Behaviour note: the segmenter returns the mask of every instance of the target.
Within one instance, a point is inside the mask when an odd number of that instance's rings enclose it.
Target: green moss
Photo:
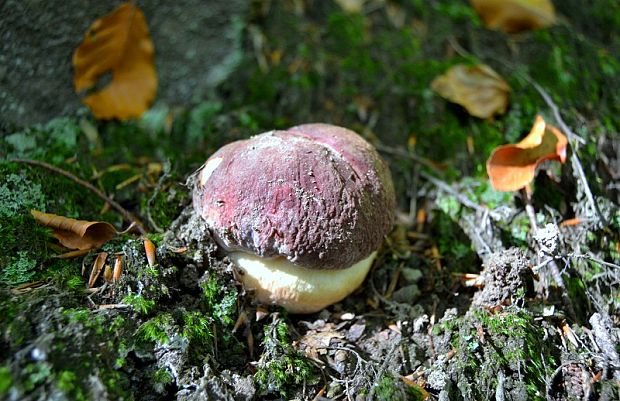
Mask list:
[[[157,344],[168,344],[170,340],[170,333],[175,330],[175,323],[171,314],[167,313],[162,313],[140,325],[136,331],[135,336],[140,340],[150,342]]]
[[[543,400],[546,393],[546,385],[545,378],[551,374],[555,363],[554,348],[543,340],[545,334],[543,329],[526,310],[511,307],[506,309],[501,313],[491,313],[485,310],[474,310],[473,315],[475,320],[471,322],[462,322],[458,336],[453,337],[452,344],[458,351],[456,362],[468,377],[470,383],[487,383],[471,389],[479,398],[493,393],[496,383],[496,372],[501,369],[508,373],[521,371],[523,384],[532,400]],[[480,333],[481,329],[485,332],[483,339]]]
[[[155,371],[153,375],[153,380],[157,383],[163,384],[165,385],[170,383],[173,381],[173,377],[168,370],[169,369],[161,368]]]
[[[238,294],[236,288],[231,285],[226,285],[223,278],[217,275],[209,275],[207,279],[201,282],[200,286],[203,292],[203,299],[206,312],[215,319],[217,323],[228,328],[235,322],[237,313],[237,302]]]
[[[262,395],[271,394],[279,394],[284,397],[290,398],[294,390],[302,384],[313,384],[317,378],[315,369],[308,359],[292,347],[287,324],[275,318],[273,323],[265,325],[264,336],[262,341],[263,353],[258,363],[258,368],[254,376],[256,382]]]
[[[141,314],[146,315],[150,314],[154,310],[155,306],[155,301],[151,299],[147,299],[141,295],[133,294],[129,294],[123,298],[122,303],[130,305],[132,309]]]
[[[79,401],[86,400],[87,398],[83,389],[78,385],[77,381],[77,377],[75,373],[71,371],[65,370],[60,372],[57,378],[57,387],[62,391],[71,396],[72,399]]]
[[[26,392],[31,392],[37,386],[46,382],[52,375],[52,371],[48,363],[30,363],[25,366],[22,372],[24,379],[21,384]]]
[[[190,344],[200,348],[210,350],[212,347],[212,343],[214,335],[212,329],[212,319],[202,314],[201,312],[194,311],[192,312],[184,312],[182,318],[183,322],[182,335],[190,341]]]
[[[0,366],[0,395],[4,395],[8,392],[11,387],[13,383],[13,381],[11,373],[8,367],[4,366]]]

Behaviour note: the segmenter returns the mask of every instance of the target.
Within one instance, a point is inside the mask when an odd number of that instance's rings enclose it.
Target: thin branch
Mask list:
[[[465,196],[453,189],[450,185],[431,174],[424,171],[419,171],[419,175],[427,180],[441,190],[448,193],[453,196],[463,205],[484,214],[488,214],[493,220],[500,220],[501,216],[495,212],[470,200]],[[407,158],[428,168],[438,175],[442,172],[430,161],[414,154],[403,150],[379,144],[375,144],[375,147],[380,151],[402,157]]]
[[[587,143],[584,139],[574,133],[565,122],[562,117],[558,107],[553,101],[550,96],[541,86],[528,76],[523,77],[536,89],[550,109],[551,109],[555,119],[563,132],[571,139],[582,144]],[[571,163],[578,176],[582,183],[584,191],[589,203],[604,225],[608,225],[608,221],[602,213],[598,205],[595,200],[588,183],[582,165],[576,151],[571,156]]]
[[[570,318],[574,321],[577,321],[575,310],[571,300],[569,296],[558,266],[554,259],[546,260],[550,269],[550,273],[556,284],[559,288],[561,293],[561,297],[568,316]],[[530,197],[526,190],[522,190],[523,196],[525,200],[525,210],[530,222],[531,227],[534,234],[538,233],[538,226],[536,220],[535,211],[532,205]],[[540,245],[536,242],[535,242],[538,249],[540,250]]]
[[[9,159],[10,162],[20,163],[40,167],[66,177],[77,184],[86,188],[95,194],[113,207],[116,211],[120,213],[126,221],[132,224],[135,224],[139,232],[144,235],[146,232],[140,221],[132,213],[128,211],[100,190],[88,182],[81,179],[69,172],[60,168],[41,161],[28,159]]]
[[[462,194],[453,189],[452,187],[443,181],[421,170],[420,175],[426,179],[438,188],[448,193],[453,196],[462,204],[483,214],[487,214],[495,220],[500,220],[501,216],[497,213],[492,211],[485,207],[477,204]]]

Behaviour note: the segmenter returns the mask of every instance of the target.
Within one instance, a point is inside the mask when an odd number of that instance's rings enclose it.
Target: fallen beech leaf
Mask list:
[[[111,82],[101,90],[87,96],[83,100],[97,118],[104,119],[118,118],[123,120],[138,117],[147,109],[155,96],[157,87],[157,75],[154,64],[154,46],[151,40],[145,19],[141,11],[133,3],[124,3],[109,14],[95,21],[86,33],[83,41],[73,54],[73,64],[75,68],[74,85],[77,92],[92,89],[103,74],[111,72],[112,76]]]
[[[503,114],[506,110],[511,89],[504,79],[488,66],[482,64],[473,66],[460,64],[452,67],[444,74],[434,79],[430,87],[442,97],[464,107],[470,115],[481,118],[489,118],[496,114]]]
[[[77,249],[82,250],[98,248],[116,235],[116,231],[111,224],[104,222],[94,222],[74,219],[52,214],[45,213],[35,210],[31,210],[31,213],[39,224],[52,228],[54,237],[56,237],[62,245],[70,249]]]
[[[537,166],[545,160],[558,160],[563,164],[566,158],[567,137],[556,128],[546,124],[542,117],[538,116],[531,131],[526,138],[517,144],[500,146],[494,150],[487,162],[487,171],[493,189],[501,191],[513,191],[518,190],[526,186],[534,179]]]
[[[472,6],[480,16],[488,29],[499,29],[507,33],[515,33],[528,30],[533,30],[547,27],[553,25],[556,20],[554,6],[550,0],[469,0]]]

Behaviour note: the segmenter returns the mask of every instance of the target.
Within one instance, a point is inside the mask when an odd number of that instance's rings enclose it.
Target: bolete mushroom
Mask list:
[[[305,124],[282,131],[272,131],[225,145],[208,159],[196,177],[193,200],[195,209],[205,220],[213,236],[239,270],[239,278],[246,289],[254,290],[256,299],[261,303],[281,305],[292,313],[312,313],[343,299],[361,285],[385,236],[393,225],[395,202],[393,185],[388,167],[371,145],[353,131],[328,124]]]

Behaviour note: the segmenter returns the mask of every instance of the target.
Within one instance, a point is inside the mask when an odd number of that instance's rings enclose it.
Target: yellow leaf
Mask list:
[[[56,237],[62,245],[68,248],[81,250],[98,248],[116,235],[116,231],[113,226],[105,222],[93,222],[73,219],[52,214],[45,213],[35,210],[31,210],[31,214],[39,224],[52,228],[54,237]]]
[[[463,106],[471,115],[481,118],[488,118],[496,114],[503,114],[506,110],[511,89],[504,79],[487,65],[468,66],[460,64],[452,67],[444,74],[434,79],[431,85],[432,89],[445,99]]]
[[[109,14],[95,21],[85,35],[84,39],[73,55],[73,64],[75,68],[74,85],[77,92],[92,89],[103,74],[111,73],[111,82],[101,90],[87,96],[82,100],[98,119],[126,119],[139,117],[149,106],[155,96],[157,88],[157,75],[154,63],[154,48],[144,16],[136,6],[130,3],[124,3]]]
[[[550,0],[469,0],[472,6],[480,16],[488,29],[499,29],[507,33],[515,33],[528,30],[532,30],[544,28],[553,25],[556,21],[554,6]]]
[[[519,143],[512,145],[504,145],[495,149],[488,160],[486,165],[491,184],[494,189],[501,191],[513,191],[518,190],[526,186],[534,179],[537,166],[545,160],[557,160],[564,164],[566,157],[567,137],[556,128],[546,124],[542,117],[538,116],[530,133]]]

